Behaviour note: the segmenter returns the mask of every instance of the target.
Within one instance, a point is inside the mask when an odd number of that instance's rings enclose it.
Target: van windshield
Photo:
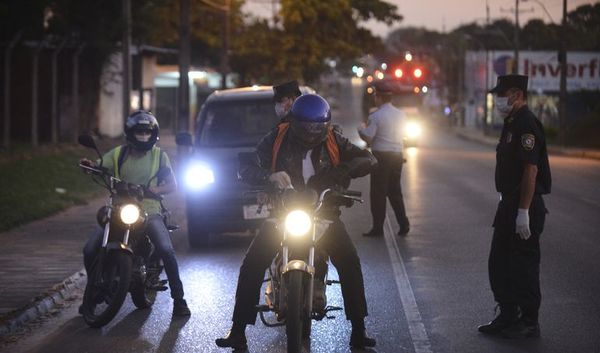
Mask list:
[[[251,100],[236,100],[216,102],[210,104],[204,107],[201,119],[203,123],[198,144],[203,147],[236,147],[255,146],[263,136],[279,122],[279,118],[276,116],[273,103],[271,99],[253,99]]]

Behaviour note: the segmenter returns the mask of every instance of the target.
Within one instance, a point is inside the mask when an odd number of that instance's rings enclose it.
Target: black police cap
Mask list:
[[[512,88],[516,88],[522,90],[523,92],[527,92],[528,80],[528,76],[520,75],[502,75],[498,77],[496,86],[489,91],[489,93],[503,94],[507,91]]]
[[[395,92],[395,88],[392,82],[386,80],[382,80],[380,81],[376,81],[373,86],[374,86],[375,90],[375,94],[380,95],[391,95]]]
[[[274,96],[274,101],[278,101],[286,97],[296,97],[302,94],[299,88],[298,82],[295,80],[292,81],[273,86]]]

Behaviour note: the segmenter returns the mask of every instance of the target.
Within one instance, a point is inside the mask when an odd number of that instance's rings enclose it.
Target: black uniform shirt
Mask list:
[[[497,146],[495,178],[497,191],[508,196],[519,189],[524,169],[524,163],[538,166],[538,173],[536,179],[536,188],[535,193],[546,194],[550,192],[551,186],[551,178],[544,131],[542,124],[525,105],[505,120],[500,140]]]

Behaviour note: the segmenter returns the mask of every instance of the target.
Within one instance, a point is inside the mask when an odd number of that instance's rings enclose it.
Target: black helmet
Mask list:
[[[326,140],[331,121],[331,116],[330,107],[326,100],[317,94],[306,94],[297,98],[292,105],[291,112],[292,119],[291,124],[291,130],[294,138],[306,148],[310,149],[317,146]]]
[[[137,149],[146,151],[151,149],[159,139],[159,125],[157,120],[151,112],[142,110],[138,110],[129,115],[126,120],[124,125],[124,129],[127,141]],[[140,141],[135,137],[135,133],[139,131],[150,131],[150,138],[146,141]]]

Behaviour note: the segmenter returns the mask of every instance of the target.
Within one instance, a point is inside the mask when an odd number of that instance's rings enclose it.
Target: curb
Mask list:
[[[596,150],[583,149],[573,148],[565,148],[553,145],[548,145],[547,148],[549,153],[555,155],[559,155],[578,158],[591,159],[600,160],[600,151]],[[454,130],[454,134],[463,139],[476,142],[490,146],[494,146],[497,144],[497,140],[490,137],[474,135],[457,130]]]
[[[77,289],[81,289],[85,287],[87,277],[84,269],[81,269],[60,283],[54,286],[49,290],[32,300],[32,302],[21,308],[7,314],[0,319],[0,337],[14,333],[21,327],[27,323],[40,317],[50,312],[56,307],[72,296],[72,292]]]

